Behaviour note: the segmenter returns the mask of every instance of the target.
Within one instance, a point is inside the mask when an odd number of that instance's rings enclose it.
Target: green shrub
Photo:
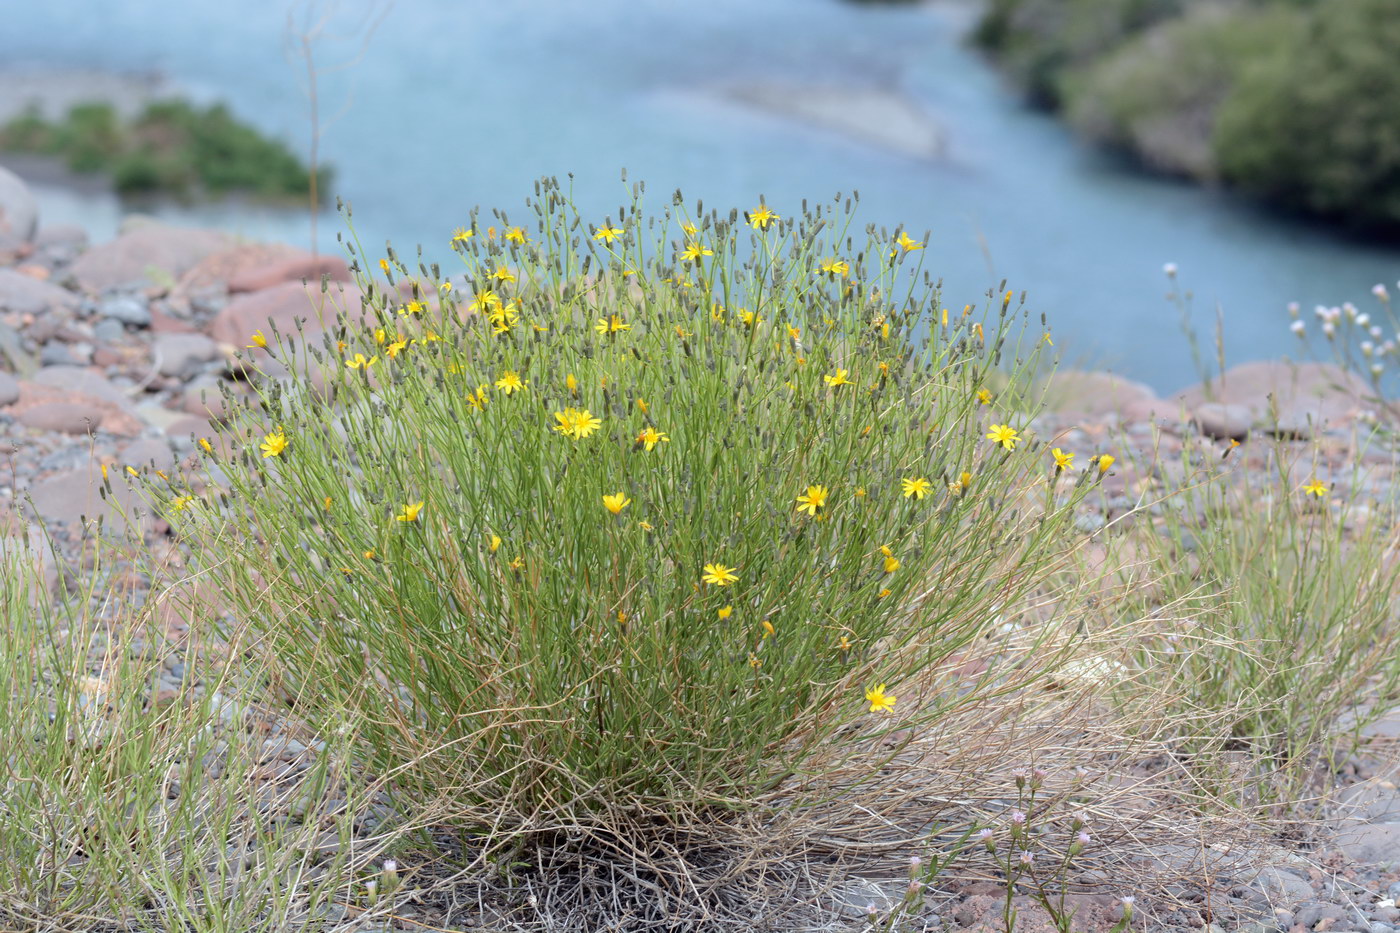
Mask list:
[[[1134,39],[1075,71],[1064,83],[1070,121],[1089,137],[1133,153],[1155,169],[1209,180],[1216,174],[1216,159],[1212,143],[1217,111],[1234,89],[1241,69],[1293,39],[1300,18],[1286,10],[1224,10],[1214,7],[1199,7],[1180,19],[1168,22]]]
[[[183,100],[152,101],[136,118],[123,121],[109,103],[77,104],[61,121],[49,123],[33,106],[0,129],[0,149],[62,156],[73,172],[109,172],[118,191],[125,194],[165,192],[184,197],[241,192],[272,199],[306,197],[310,183],[309,171],[288,147],[237,121],[222,104],[200,109]],[[318,190],[325,195],[333,177],[329,167],[318,168]]]
[[[405,793],[450,795],[459,820],[485,834],[486,843],[626,821],[663,828],[698,808],[745,809],[788,778],[863,748],[862,780],[879,765],[866,742],[900,727],[931,723],[1006,686],[1000,661],[982,676],[956,675],[959,653],[1027,634],[1010,621],[1073,542],[1072,508],[1102,474],[1087,450],[1062,474],[1040,444],[989,441],[993,423],[1023,427],[1031,405],[1019,394],[1044,342],[1017,347],[1021,326],[1006,294],[987,319],[939,309],[937,292],[917,278],[918,241],[873,233],[857,246],[839,209],[747,226],[739,216],[697,215],[693,232],[678,232],[684,211],[646,220],[636,206],[598,227],[583,222],[553,182],[545,184],[533,227],[470,228],[455,239],[470,292],[431,269],[354,254],[368,304],[336,318],[322,348],[269,334],[269,348],[294,374],[220,437],[226,498],[197,505],[181,497],[176,524],[195,538],[235,531],[229,596],[242,616],[260,621],[274,660],[312,718],[365,713],[360,739],[374,773],[397,772]],[[1011,385],[999,396],[981,395],[1000,360]]]
[[[1400,230],[1400,73],[1395,52],[1400,43],[1400,21],[1390,0],[1353,0],[1315,7],[1297,39],[1251,61],[1219,114],[1215,137],[1216,154],[1224,177],[1242,190],[1294,210],[1336,218],[1360,228]]]

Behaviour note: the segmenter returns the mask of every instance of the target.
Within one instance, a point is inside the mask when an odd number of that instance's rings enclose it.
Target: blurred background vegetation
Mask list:
[[[1286,210],[1327,218],[1370,233],[1400,234],[1400,9],[1389,0],[991,0],[974,37],[995,56],[1037,104],[1061,112],[1084,135],[1127,153],[1154,170],[1204,181],[1221,182]]]
[[[221,104],[200,108],[182,99],[152,101],[130,120],[122,117],[110,102],[88,102],[71,107],[63,117],[50,120],[35,105],[0,127],[0,150],[59,157],[76,173],[109,173],[117,190],[124,195],[166,193],[185,198],[241,193],[272,200],[305,199],[310,180],[309,168],[285,143],[264,135],[236,118]],[[330,182],[330,169],[318,169],[318,187],[325,193]]]

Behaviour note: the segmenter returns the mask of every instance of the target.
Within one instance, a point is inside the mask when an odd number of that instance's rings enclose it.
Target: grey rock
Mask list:
[[[1077,515],[1074,520],[1074,527],[1079,531],[1086,534],[1091,534],[1103,528],[1106,524],[1106,520],[1102,514],[1096,512]]]
[[[33,240],[38,224],[38,205],[30,190],[20,178],[5,168],[0,167],[0,248],[13,248]]]
[[[3,372],[0,372],[0,408],[13,404],[19,397],[20,391],[18,382],[11,376]]]
[[[44,248],[51,248],[58,247],[79,251],[88,245],[89,239],[86,229],[79,225],[67,224],[50,225],[40,227],[33,240],[36,246]]]
[[[1372,921],[1369,925],[1367,933],[1394,933],[1396,928],[1389,924],[1379,921]]]
[[[66,343],[51,341],[42,346],[39,356],[40,363],[45,366],[58,365],[70,366],[79,364],[80,360]]]
[[[1400,792],[1393,788],[1387,788],[1373,782],[1365,782],[1345,788],[1338,794],[1334,814],[1342,826],[1358,822],[1383,822],[1400,820]]]
[[[175,467],[175,457],[168,442],[162,438],[143,438],[126,445],[120,452],[120,459],[123,464],[137,466],[149,465],[159,470],[170,471]]]
[[[1334,920],[1333,929],[1339,929],[1335,924],[1347,918],[1347,911],[1343,908],[1334,904],[1312,903],[1298,909],[1295,913],[1296,923],[1308,929],[1312,929],[1320,922],[1324,920]]]
[[[1311,883],[1294,873],[1276,866],[1268,866],[1260,871],[1251,885],[1266,896],[1271,903],[1281,906],[1290,907],[1303,900],[1315,896]]]
[[[1389,885],[1387,892],[1387,897],[1390,899],[1400,901],[1400,880]]]
[[[218,345],[211,339],[199,334],[163,334],[154,341],[152,348],[160,374],[181,379],[187,379],[196,374],[203,364],[215,361],[221,357]]]
[[[114,319],[103,319],[93,328],[94,338],[104,344],[114,343],[122,339],[125,334],[125,327],[121,322]]]
[[[1400,862],[1400,823],[1372,823],[1353,826],[1342,830],[1332,840],[1331,848],[1359,862],[1386,866]]]
[[[128,295],[117,295],[104,300],[99,307],[99,312],[104,318],[117,321],[123,324],[136,327],[146,327],[150,325],[152,317],[145,301]]]
[[[40,315],[54,308],[77,309],[79,302],[75,294],[50,282],[37,279],[11,269],[0,269],[0,310],[21,314]]]
[[[1202,433],[1209,437],[1221,440],[1243,440],[1247,438],[1254,418],[1250,409],[1244,405],[1226,404],[1206,402],[1196,406],[1192,413],[1192,421]]]

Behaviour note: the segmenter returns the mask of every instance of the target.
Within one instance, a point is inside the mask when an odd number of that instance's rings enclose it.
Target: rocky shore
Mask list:
[[[140,503],[125,470],[193,470],[199,438],[209,437],[226,414],[224,399],[248,394],[248,375],[235,358],[257,331],[319,329],[315,306],[328,280],[352,308],[359,303],[345,261],[283,244],[247,243],[219,231],[179,228],[133,217],[109,242],[91,243],[81,228],[44,225],[22,182],[0,168],[0,550],[30,553],[56,593],[83,572],[82,548],[99,516],[119,525],[122,519],[99,493],[105,467],[114,505],[128,509]],[[1030,435],[1071,450],[1114,453],[1118,466],[1105,480],[1105,500],[1080,518],[1087,536],[1181,482],[1195,466],[1211,464],[1261,496],[1285,495],[1315,475],[1339,498],[1389,498],[1396,464],[1380,445],[1363,443],[1375,419],[1362,384],[1329,365],[1263,361],[1238,365],[1210,384],[1189,386],[1164,399],[1147,386],[1104,372],[1059,372],[1046,387],[1047,411],[1028,426]],[[1207,929],[1360,931],[1382,933],[1400,929],[1400,771],[1382,757],[1345,763],[1338,778],[1346,786],[1328,825],[1284,865],[1228,865],[1204,894],[1218,917],[1262,918]],[[951,895],[943,917],[948,929],[992,929],[999,900],[973,885]],[[150,549],[173,549],[167,525],[146,517],[135,530]],[[1400,713],[1374,727],[1382,739],[1400,738]],[[183,670],[183,659],[173,650],[167,665],[172,690]],[[182,621],[173,615],[164,621],[176,633]]]

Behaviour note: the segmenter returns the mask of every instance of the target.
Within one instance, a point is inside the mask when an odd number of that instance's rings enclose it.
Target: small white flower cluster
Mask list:
[[[1350,301],[1338,306],[1317,305],[1314,309],[1314,315],[1319,323],[1319,329],[1327,340],[1336,343],[1340,331],[1343,337],[1360,337],[1357,348],[1368,363],[1367,368],[1372,376],[1380,376],[1386,369],[1385,359],[1396,359],[1395,365],[1400,366],[1397,349],[1400,344],[1400,327],[1393,338],[1386,339],[1383,327],[1373,322],[1372,315],[1361,311]],[[1307,325],[1300,315],[1300,306],[1296,301],[1288,305],[1291,331],[1302,339],[1307,335]],[[1385,284],[1377,284],[1370,289],[1373,296],[1380,301],[1392,324],[1397,323],[1391,311],[1389,290]],[[1350,354],[1346,349],[1351,344],[1349,338],[1343,342],[1342,352],[1350,359]]]

